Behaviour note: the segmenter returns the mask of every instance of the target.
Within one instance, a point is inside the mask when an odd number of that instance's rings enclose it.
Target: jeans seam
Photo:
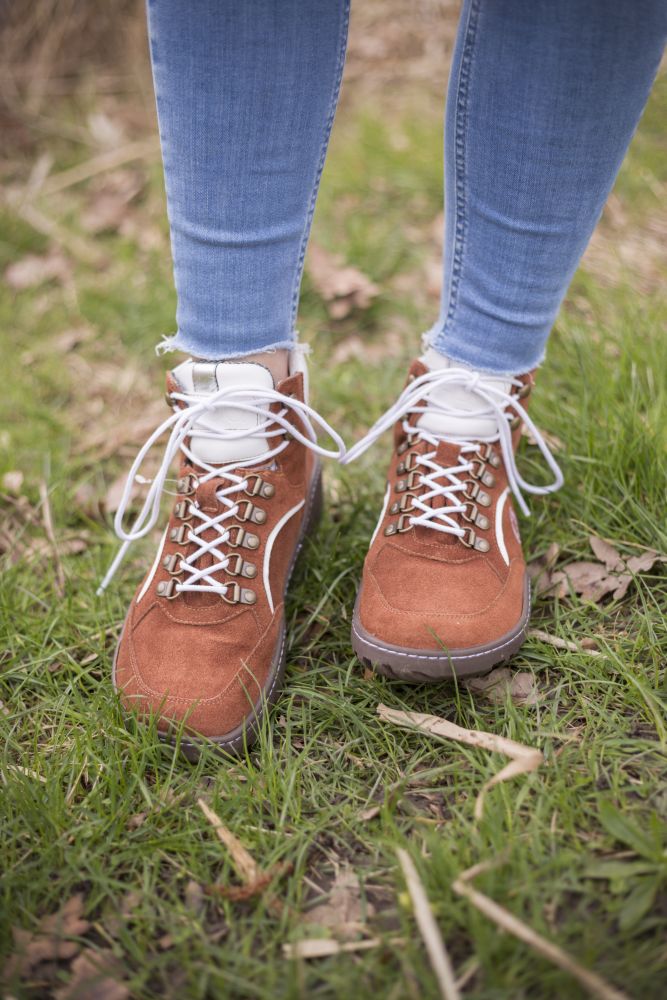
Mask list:
[[[468,98],[481,0],[471,0],[457,87],[455,122],[455,209],[454,244],[448,309],[442,331],[444,335],[447,326],[453,319],[456,308],[465,252],[467,229],[466,199],[467,191],[466,160],[466,150],[468,119]]]
[[[345,0],[339,35],[337,62],[333,88],[330,99],[328,114],[321,143],[319,160],[314,179],[300,246],[292,294],[291,311],[291,328],[295,326],[298,309],[300,288],[307,246],[318,193],[321,176],[324,168],[329,140],[334,120],[341,87],[346,51],[346,46],[350,13],[350,0]]]

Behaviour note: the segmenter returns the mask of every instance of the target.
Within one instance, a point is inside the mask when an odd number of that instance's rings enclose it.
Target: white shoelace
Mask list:
[[[289,439],[284,439],[261,454],[245,460],[214,466],[196,458],[185,443],[187,438],[233,441],[249,437],[282,438],[285,432],[318,455],[342,460],[346,451],[344,442],[337,432],[308,404],[273,389],[226,387],[203,399],[185,393],[171,392],[171,399],[187,403],[184,409],[178,409],[153,432],[139,451],[129,472],[114,523],[115,532],[123,543],[96,593],[101,594],[109,584],[131,544],[149,533],[158,521],[162,495],[173,459],[180,449],[192,465],[203,471],[195,476],[200,485],[216,477],[227,480],[229,485],[215,491],[224,508],[218,516],[211,517],[185,496],[184,501],[189,504],[193,526],[187,529],[186,540],[198,547],[188,556],[180,560],[179,569],[185,578],[174,587],[178,591],[207,591],[224,595],[231,584],[222,584],[214,577],[225,570],[233,556],[221,550],[230,537],[230,521],[239,510],[240,502],[234,496],[247,487],[248,479],[233,473],[233,469],[265,467],[289,445]],[[146,456],[155,443],[170,430],[170,434],[158,472],[152,480],[142,507],[128,531],[123,524],[134,481],[148,482],[139,478],[139,471]],[[221,430],[205,424],[206,412],[226,407],[257,415],[261,421],[252,431]],[[336,446],[333,451],[318,445],[316,427],[325,432]],[[289,410],[299,415],[306,429],[306,434],[286,419]],[[203,568],[197,566],[198,561],[209,552],[216,562]],[[201,535],[209,529],[215,529],[218,536],[207,542]],[[278,413],[267,413],[266,407],[273,403],[282,404]]]
[[[413,499],[412,506],[421,513],[409,517],[409,523],[462,537],[467,533],[455,517],[465,512],[468,506],[461,502],[460,494],[468,488],[464,477],[474,469],[480,442],[487,444],[499,443],[509,485],[523,514],[530,515],[521,491],[539,496],[553,492],[563,485],[563,476],[543,437],[517,398],[498,388],[482,384],[482,376],[478,373],[458,368],[428,371],[410,382],[397,400],[359,441],[350,449],[342,460],[343,464],[349,464],[365,452],[382,434],[402,418],[405,435],[417,436],[433,446],[433,450],[417,457],[416,464],[424,470],[419,477],[419,488],[427,487],[427,492]],[[511,417],[510,408],[525,423],[554,477],[554,482],[545,486],[528,483],[519,473],[512,445],[512,432],[509,426]],[[493,417],[498,430],[496,435],[478,438],[475,442],[449,438],[409,424],[408,417],[427,412],[452,417],[475,419]],[[447,406],[430,398],[434,390],[448,386],[462,387],[480,398],[480,410],[467,411]],[[450,440],[461,447],[456,465],[444,467],[434,460],[441,440]],[[447,505],[433,508],[428,502],[440,496]],[[512,385],[519,388],[523,383],[514,378]],[[417,405],[424,400],[427,405]]]

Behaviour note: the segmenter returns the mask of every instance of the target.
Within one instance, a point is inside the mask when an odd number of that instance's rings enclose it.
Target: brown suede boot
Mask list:
[[[368,552],[353,617],[352,644],[361,660],[387,676],[414,683],[484,673],[516,651],[523,641],[530,612],[530,590],[511,493],[527,513],[520,491],[546,493],[561,486],[561,473],[524,408],[534,382],[531,374],[515,378],[482,375],[440,358],[443,367],[431,371],[421,360],[412,364],[405,393],[359,444],[349,452],[347,461],[352,460],[393,423],[394,447],[382,513]],[[524,420],[528,424],[556,478],[550,487],[532,487],[519,476],[514,457]]]
[[[160,498],[172,459],[180,452],[180,467],[170,519],[152,566],[131,602],[115,657],[112,679],[124,706],[140,715],[157,714],[159,732],[172,739],[175,726],[184,721],[187,738],[180,744],[189,757],[198,754],[197,735],[203,735],[227,751],[236,751],[251,743],[264,710],[278,696],[285,664],[285,593],[298,552],[320,513],[321,485],[318,454],[339,457],[345,449],[339,436],[305,403],[305,365],[300,357],[276,390],[270,372],[263,365],[245,362],[185,362],[167,376],[167,399],[174,412],[140,452],[127,482],[131,485],[146,452],[161,434],[172,431],[162,465],[132,531],[122,529],[129,485],[116,521],[116,530],[126,542],[104,582],[105,587],[131,541],[146,534],[157,520]],[[326,430],[338,446],[332,453],[317,444],[313,423]]]

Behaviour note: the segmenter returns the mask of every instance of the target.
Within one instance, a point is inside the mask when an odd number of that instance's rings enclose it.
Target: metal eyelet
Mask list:
[[[388,525],[383,532],[387,536],[394,535],[400,533],[404,533],[408,531],[412,528],[411,519],[411,515],[408,513],[404,513],[399,518],[397,523]]]
[[[464,536],[459,539],[464,546],[469,547],[481,552],[487,552],[490,548],[490,543],[485,539],[479,538],[473,529],[469,528]]]
[[[253,550],[259,548],[260,540],[258,536],[245,530],[241,525],[231,525],[228,529],[229,534],[226,540],[226,544],[235,548],[241,546]]]
[[[496,482],[495,476],[485,468],[485,462],[479,457],[473,464],[470,474],[474,480],[479,480],[486,486],[490,488],[494,486]]]
[[[257,567],[252,563],[246,562],[239,553],[229,558],[230,560],[225,568],[224,572],[231,576],[243,576],[247,578],[254,578],[257,573]]]
[[[173,576],[170,580],[158,583],[156,590],[157,595],[169,599],[173,599],[178,595],[178,591],[176,590],[177,582]]]
[[[521,425],[522,421],[521,417],[517,415],[510,420],[509,425],[510,429],[513,431],[517,429]]]
[[[486,492],[482,490],[480,484],[473,480],[469,479],[464,481],[467,488],[463,495],[468,499],[476,501],[476,503],[484,507],[487,507],[491,505],[491,497]]]
[[[257,524],[262,524],[266,522],[267,516],[266,512],[257,507],[250,501],[243,501],[239,504],[235,517],[239,520],[244,522],[249,520]]]
[[[400,498],[402,499],[394,502],[389,509],[389,513],[393,515],[413,512],[415,508],[412,502],[417,498],[415,494],[411,493],[406,493]]]
[[[178,527],[172,529],[169,535],[170,541],[180,545],[187,544],[188,542],[188,536],[190,529],[187,524],[183,524]]]
[[[397,473],[400,475],[411,472],[417,467],[420,456],[417,452],[409,452],[405,460],[399,463],[397,467]]]
[[[231,585],[227,585],[227,591],[232,591],[229,597],[227,592],[220,595],[223,600],[230,604],[236,604],[240,603],[250,605],[256,604],[257,594],[252,590],[245,588],[241,588],[236,582]]]
[[[197,487],[199,484],[197,479],[193,474],[189,474],[178,479],[176,485],[177,493],[183,495],[191,495],[195,492]]]
[[[187,500],[184,500],[177,503],[174,508],[174,515],[181,520],[188,521],[192,519],[193,515],[193,507],[191,501]]]
[[[492,445],[488,444],[484,448],[477,451],[476,454],[479,459],[497,469],[502,465],[499,457],[493,449]]]
[[[515,395],[517,399],[523,399],[529,396],[532,390],[532,386],[530,382],[526,382],[516,391]]]
[[[252,496],[260,495],[264,498],[272,498],[275,494],[275,485],[264,481],[259,475],[256,474],[248,479],[248,484],[244,491],[247,495]]]
[[[183,571],[180,567],[182,559],[181,555],[177,553],[173,553],[173,554],[165,556],[162,563],[163,567],[172,575],[180,575]]]
[[[398,481],[395,487],[395,491],[399,493],[404,492],[407,490],[414,490],[419,484],[419,480],[421,477],[419,470],[414,470],[408,474],[407,479],[402,479]]]

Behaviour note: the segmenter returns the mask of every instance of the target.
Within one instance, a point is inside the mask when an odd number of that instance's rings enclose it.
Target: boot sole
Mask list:
[[[510,631],[494,642],[465,649],[442,649],[441,653],[430,649],[415,649],[388,644],[367,632],[360,623],[359,610],[361,595],[360,590],[355,605],[352,624],[352,646],[361,662],[383,676],[408,683],[432,683],[488,673],[494,666],[508,659],[519,649],[526,637],[526,629],[530,614],[530,581],[526,575],[524,594],[524,606],[520,622]]]
[[[255,743],[265,713],[276,701],[281,691],[284,678],[286,659],[286,627],[284,617],[280,627],[280,637],[271,664],[264,691],[250,714],[238,727],[221,737],[183,738],[179,740],[171,733],[158,732],[160,740],[174,747],[179,742],[180,750],[187,759],[193,762],[197,761],[203,748],[212,745],[220,751],[237,756]],[[323,503],[322,474],[318,465],[312,478],[307,497],[300,535],[291,560],[283,592],[284,599],[298,558],[307,538],[316,528],[322,515]],[[115,691],[119,691],[116,682],[116,666],[119,649],[127,621],[127,617],[114,655],[112,670],[112,683]]]

